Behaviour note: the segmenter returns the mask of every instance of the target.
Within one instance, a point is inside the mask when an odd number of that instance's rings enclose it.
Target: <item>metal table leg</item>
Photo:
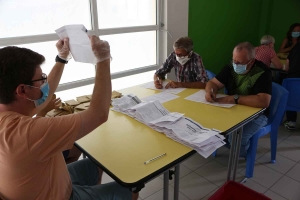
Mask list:
[[[175,170],[174,185],[174,200],[178,200],[179,198],[179,181],[180,177],[179,179],[180,173],[180,164],[179,164],[175,166]]]
[[[231,174],[233,162],[234,160],[235,150],[234,150],[236,146],[236,140],[237,134],[235,130],[232,134],[232,138],[230,152],[228,164],[228,169],[227,180],[228,182],[231,178]]]
[[[169,199],[168,196],[169,182],[169,170],[165,172],[164,175],[164,181],[163,194],[163,198],[164,200],[168,200]]]
[[[235,157],[233,169],[233,181],[235,181],[237,168],[239,159],[239,155],[240,151],[241,143],[243,128],[244,127],[242,127],[238,129],[237,133],[236,144],[235,153]]]

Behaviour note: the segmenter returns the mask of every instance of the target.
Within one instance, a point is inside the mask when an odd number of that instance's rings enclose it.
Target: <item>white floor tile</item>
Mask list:
[[[278,172],[277,172],[274,170],[261,164],[256,164],[254,170],[254,176],[250,179],[252,180],[267,188],[269,188],[280,179],[283,175]],[[245,170],[244,170],[240,173],[245,174]]]
[[[205,197],[207,195],[213,191],[218,187],[197,174],[193,172],[180,179],[179,191],[184,195],[190,199],[193,200],[198,200]]]
[[[181,178],[192,172],[192,170],[181,164],[180,167],[180,174],[179,178]],[[172,179],[173,180],[169,180],[169,184],[173,183],[174,182],[174,178],[175,178],[173,174]],[[159,176],[163,181],[164,176],[163,174]],[[174,168],[170,169],[173,170],[174,170]]]
[[[271,158],[271,152],[269,152],[267,153],[257,160],[257,162],[258,162],[265,165],[266,166],[271,168],[283,174],[284,174],[290,170],[296,163],[296,162],[289,159],[278,154],[277,154],[276,158],[276,162],[274,163],[272,163],[270,162]]]
[[[216,193],[219,188],[217,188],[209,194],[207,195],[203,198],[200,200],[207,200],[215,193]]]
[[[266,149],[270,149],[270,139],[268,134],[267,136],[259,138],[258,141],[258,146],[262,147]]]
[[[161,190],[159,191],[145,199],[146,200],[163,200],[163,190]],[[172,187],[170,184],[168,193],[169,195],[169,199],[174,199],[174,190],[173,185]],[[179,191],[179,200],[189,200],[189,198],[188,198],[181,193]]]
[[[283,141],[289,144],[293,145],[297,147],[300,147],[300,134],[298,132],[299,131],[295,132],[291,132],[293,133]]]
[[[104,172],[103,171],[101,183],[103,184],[107,183],[112,182],[115,180],[113,179],[109,176],[109,175]]]
[[[196,173],[201,176],[208,180],[216,185],[221,186],[227,181],[227,176],[228,168],[221,164],[213,160],[211,161],[205,165],[197,169],[195,172]],[[239,174],[238,173],[236,179],[238,180],[243,179],[243,175]]]
[[[227,152],[226,152],[222,154],[217,154],[216,158],[214,160],[223,165],[226,167],[228,166],[229,157],[230,151],[229,151]],[[246,168],[246,160],[239,160],[238,166],[237,168],[237,172],[239,172]]]
[[[139,196],[143,199],[147,198],[148,197],[162,189],[163,189],[163,180],[160,178],[158,177],[154,179],[146,184],[144,188],[140,191]]]
[[[200,154],[197,153],[195,154],[183,162],[182,161],[182,165],[183,165],[194,171],[195,170],[200,167],[202,166],[213,159],[213,157],[211,156],[207,158],[202,157]]]
[[[273,200],[287,200],[287,199],[281,196],[270,190],[268,190],[268,191],[264,193],[264,195],[272,199]]]
[[[242,184],[249,188],[263,194],[265,192],[268,190],[267,188],[262,186],[262,185],[259,184],[254,181],[250,180],[252,179],[246,179],[248,180],[244,183]]]
[[[269,189],[284,197],[287,199],[292,200],[299,200],[300,198],[300,192],[299,187],[300,189],[300,183],[286,176],[284,176],[275,184]]]
[[[279,144],[278,143],[277,150],[277,154],[279,154],[285,157],[297,162],[300,161],[300,148],[294,146],[285,142],[285,139],[284,141]]]
[[[289,177],[300,182],[300,164],[296,164],[287,174],[286,172],[286,176],[290,176]]]

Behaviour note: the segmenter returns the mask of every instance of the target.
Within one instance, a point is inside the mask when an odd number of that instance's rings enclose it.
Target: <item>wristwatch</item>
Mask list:
[[[233,97],[236,105],[237,104],[238,104],[239,95],[237,94],[236,93]]]
[[[67,61],[63,59],[62,59],[57,55],[55,59],[56,62],[60,62],[61,63],[66,64],[69,62]]]

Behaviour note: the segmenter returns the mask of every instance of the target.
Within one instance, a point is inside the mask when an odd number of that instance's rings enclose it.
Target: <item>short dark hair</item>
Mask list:
[[[35,73],[36,68],[42,64],[45,60],[44,56],[37,53],[29,49],[12,46],[8,46],[0,49],[0,104],[7,104],[11,103],[15,100],[14,98],[15,90],[19,84],[29,84],[33,77]]]

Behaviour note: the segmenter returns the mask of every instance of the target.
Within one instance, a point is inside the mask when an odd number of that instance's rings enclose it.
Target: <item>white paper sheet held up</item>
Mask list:
[[[141,87],[142,87],[146,88],[160,91],[165,92],[176,94],[180,93],[181,92],[187,88],[170,88],[166,89],[165,87],[168,83],[168,81],[163,81],[162,86],[164,87],[161,89],[157,89],[154,84],[153,82],[149,82],[141,85]]]
[[[146,101],[154,101],[158,100],[161,104],[162,103],[175,99],[180,97],[179,96],[172,94],[164,92],[161,92],[163,93],[159,93],[151,96],[146,97],[141,100]]]
[[[67,25],[55,30],[61,40],[67,37],[69,38],[69,44],[70,50],[75,61],[80,62],[87,63],[96,64],[96,58],[91,48],[90,41],[87,34],[87,29],[83,26],[85,25],[76,24],[78,25]]]
[[[185,98],[187,100],[193,101],[197,102],[211,105],[220,107],[229,108],[230,108],[236,104],[223,104],[215,102],[213,103],[207,102],[205,98],[206,93],[205,90],[201,90]],[[226,96],[228,96],[223,94],[218,94],[217,93],[216,98],[218,98]]]

